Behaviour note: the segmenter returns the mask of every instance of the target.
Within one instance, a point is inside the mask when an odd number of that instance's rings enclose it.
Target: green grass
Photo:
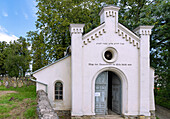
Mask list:
[[[15,91],[20,92],[18,93],[23,95],[10,94],[10,95],[14,95],[21,100],[25,98],[37,99],[36,98],[36,87],[32,85],[32,86],[23,87],[19,88],[15,88],[13,87],[7,88],[4,86],[0,86],[0,91]]]
[[[12,106],[8,105],[0,105],[0,114],[7,113],[11,110],[15,108],[17,106],[15,105],[10,105]]]
[[[19,115],[19,116],[12,113],[10,112],[16,109],[19,111],[20,111],[23,113],[24,118],[30,119],[34,119],[37,118],[36,111],[36,87],[34,86],[30,86],[18,88],[19,87],[15,88],[13,87],[7,88],[4,86],[0,86],[0,91],[15,91],[18,93],[14,93],[3,95],[0,96],[0,119],[2,118],[13,117],[20,118],[18,117],[23,115]],[[22,105],[24,109],[21,110],[19,110]],[[14,99],[12,101],[8,101],[13,97]],[[27,104],[27,107],[24,107],[23,102],[26,106]],[[25,111],[23,112],[22,112],[23,110]]]
[[[24,117],[28,118],[26,119],[35,118],[33,119],[37,118],[36,113],[35,109],[36,111],[36,107],[32,107],[28,109],[24,112]]]
[[[0,117],[1,119],[9,117],[11,117],[11,115],[7,114],[3,114],[5,115],[0,115]]]

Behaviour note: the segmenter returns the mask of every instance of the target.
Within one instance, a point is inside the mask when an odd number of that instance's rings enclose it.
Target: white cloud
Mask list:
[[[11,40],[13,43],[13,41],[18,39],[18,37],[14,35],[10,34],[8,34],[8,32],[4,27],[0,26],[0,41],[6,41],[8,44]]]
[[[8,16],[7,12],[3,11],[2,13],[4,17],[8,17]]]
[[[5,41],[9,43],[10,41],[14,42],[13,41],[18,39],[19,38],[14,35],[8,35],[10,34],[0,32],[0,41]]]
[[[8,32],[4,27],[0,26],[0,32]]]

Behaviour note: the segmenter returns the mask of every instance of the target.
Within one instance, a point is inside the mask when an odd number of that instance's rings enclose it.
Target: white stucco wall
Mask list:
[[[150,71],[150,94],[149,92],[150,96],[150,110],[155,110],[155,106],[154,93],[154,71],[155,71],[151,66]]]
[[[71,72],[70,68],[71,64],[70,63],[71,59],[70,56],[63,59],[58,62],[54,63],[54,64],[47,67],[42,70],[39,71],[32,75],[37,79],[37,80],[48,85],[48,97],[50,101],[50,102],[55,110],[70,110],[71,108],[71,76]],[[63,86],[63,100],[55,100],[54,97],[54,90],[55,82],[58,81],[62,82]],[[41,89],[45,91],[45,86],[37,83],[37,89],[35,90],[41,90]]]
[[[94,99],[94,95],[93,95],[91,90],[94,90],[94,87],[91,87],[95,84],[92,84],[95,77],[94,76],[101,70],[105,68],[108,70],[110,69],[107,67],[111,67],[116,68],[123,72],[128,80],[127,84],[128,82],[127,92],[129,96],[125,97],[124,95],[123,99],[126,103],[127,100],[127,105],[126,107],[124,103],[124,107],[122,110],[123,113],[127,113],[125,112],[136,114],[138,113],[138,97],[138,83],[139,79],[138,76],[139,70],[138,72],[139,67],[138,66],[139,62],[138,55],[139,50],[127,41],[114,32],[110,33],[109,32],[106,27],[106,33],[101,36],[83,47],[83,75],[83,95],[85,102],[84,100],[83,108],[83,112],[88,115],[89,114],[94,113],[94,107],[91,106]],[[102,56],[103,52],[107,47],[112,47],[116,49],[118,53],[118,58],[116,59],[118,60],[113,63],[108,63],[104,61]],[[98,43],[102,43],[99,46]],[[115,45],[110,45],[112,43]],[[127,66],[122,66],[125,64]],[[89,64],[94,64],[92,65]]]

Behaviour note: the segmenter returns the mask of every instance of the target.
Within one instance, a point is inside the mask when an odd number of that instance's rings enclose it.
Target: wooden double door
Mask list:
[[[97,78],[95,84],[95,113],[97,114],[104,115],[108,114],[108,110],[110,110],[118,114],[121,114],[121,82],[118,76],[114,73],[110,71],[107,71],[100,73]]]

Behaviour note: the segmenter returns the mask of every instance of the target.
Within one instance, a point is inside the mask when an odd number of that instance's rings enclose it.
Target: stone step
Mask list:
[[[85,119],[125,119],[119,115],[101,115],[99,116],[98,114],[97,116],[87,117],[82,118]]]
[[[125,119],[120,116],[105,116],[103,117],[91,117],[91,119]]]
[[[70,119],[125,119],[119,115],[104,115],[98,116],[100,115],[96,116],[89,116],[77,117],[73,117]]]

